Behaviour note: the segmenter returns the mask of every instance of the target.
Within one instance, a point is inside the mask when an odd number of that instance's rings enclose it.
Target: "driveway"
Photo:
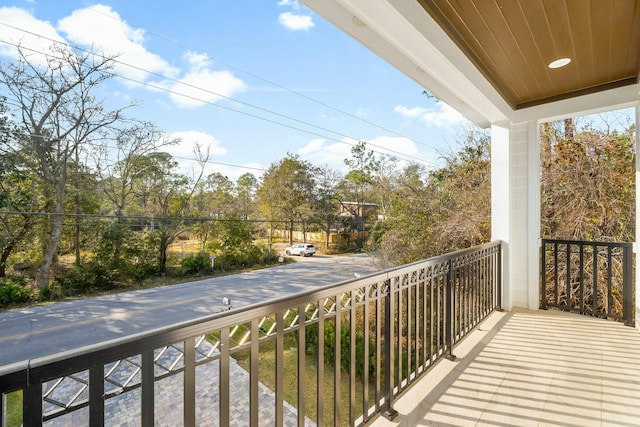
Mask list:
[[[267,269],[169,286],[121,293],[11,311],[0,314],[0,366],[19,361],[30,359],[186,321],[228,309],[222,302],[223,297],[230,299],[233,308],[263,302],[373,273],[378,270],[368,255],[332,256],[317,254],[312,257],[293,257],[295,262]]]

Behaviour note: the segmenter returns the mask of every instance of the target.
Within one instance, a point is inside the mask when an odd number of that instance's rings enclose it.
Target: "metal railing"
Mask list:
[[[394,417],[393,401],[442,357],[453,357],[452,348],[489,314],[501,306],[501,242],[494,242],[313,291],[213,315],[208,317],[68,352],[0,367],[0,392],[3,402],[0,418],[4,427],[9,412],[20,410],[23,426],[89,425],[102,426],[128,419],[141,426],[163,425],[278,425],[365,425],[380,414]]]
[[[542,269],[541,278],[541,309],[550,307],[581,314],[621,321],[630,326],[634,325],[634,316],[633,301],[634,295],[632,243],[595,242],[542,239],[541,260]]]

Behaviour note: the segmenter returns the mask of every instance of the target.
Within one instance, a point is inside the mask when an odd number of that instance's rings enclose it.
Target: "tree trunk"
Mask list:
[[[50,276],[50,271],[57,254],[57,251],[62,230],[63,215],[63,199],[64,185],[57,184],[56,187],[56,200],[54,212],[50,220],[51,229],[47,243],[44,250],[42,265],[39,272],[36,277],[36,284],[39,290],[48,287]]]
[[[75,258],[75,265],[80,267],[81,261],[80,245],[81,239],[81,228],[80,224],[81,218],[81,204],[79,170],[79,154],[76,146],[75,155],[75,171],[74,176],[75,196],[76,210],[74,242]]]
[[[294,223],[292,219],[291,219],[289,223],[289,245],[290,247],[293,243],[293,227]]]
[[[13,250],[15,246],[15,242],[11,242],[4,247],[0,256],[0,277],[6,277],[6,266],[8,258]]]
[[[160,242],[159,272],[163,275],[166,273],[167,267],[167,253],[168,247],[170,243],[170,239],[165,231],[161,231]]]
[[[575,136],[575,126],[572,118],[568,118],[564,120],[564,127],[565,139],[569,140],[573,140]]]
[[[327,221],[325,235],[325,248],[328,249],[329,249],[330,243],[330,237],[331,225],[331,221]]]
[[[9,257],[17,245],[27,234],[30,230],[32,228],[33,224],[29,218],[24,217],[25,221],[21,228],[19,232],[10,239],[4,247],[0,256],[0,277],[6,277],[6,272],[7,262]]]
[[[55,214],[51,221],[51,230],[48,241],[43,256],[43,261],[39,272],[36,278],[36,284],[39,290],[48,287],[50,276],[50,272],[57,250],[62,228],[62,216],[58,214]]]

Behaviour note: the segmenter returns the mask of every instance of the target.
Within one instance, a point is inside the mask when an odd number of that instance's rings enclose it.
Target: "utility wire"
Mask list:
[[[327,132],[360,142],[361,139],[308,122],[224,95],[157,73],[142,68],[86,49],[63,42],[5,23],[0,23],[5,26],[52,42],[73,49],[110,60],[118,64],[194,89],[225,99],[230,100],[267,113]],[[121,75],[113,72],[113,76],[161,91],[190,99],[260,120],[330,140],[348,145],[353,147],[355,144],[302,128],[277,121],[222,105],[160,86]],[[409,160],[424,163],[430,166],[439,166],[432,162],[372,143],[366,141],[367,145],[401,156],[398,160]],[[0,40],[0,42],[19,48],[24,49],[49,57],[60,59],[51,54],[34,49],[21,46],[17,43],[10,42],[5,40]],[[384,152],[373,150],[382,155],[389,155]]]
[[[263,77],[245,69],[237,66],[214,56],[210,56],[213,60],[227,67],[241,72],[258,80],[288,92],[329,109],[382,130],[407,139],[415,143],[423,146],[432,150],[432,147],[420,141],[415,140],[407,136],[351,113],[345,111],[297,91]],[[153,36],[159,39],[190,51],[195,51],[192,48],[165,36],[154,32],[145,30],[145,33]],[[117,22],[122,22],[112,16],[101,12],[93,8],[89,10],[93,13],[101,15]]]
[[[0,215],[5,216],[23,216],[48,217],[66,217],[82,219],[117,219],[143,221],[136,224],[145,224],[152,221],[176,221],[209,222],[232,222],[255,223],[288,223],[291,221],[285,220],[253,219],[232,219],[201,217],[179,217],[148,215],[126,215],[104,214],[67,213],[20,211],[6,211],[0,210]],[[74,223],[69,223],[66,225],[76,225],[81,223],[76,222]],[[124,226],[130,226],[133,224],[121,224]],[[298,223],[296,220],[294,223]]]

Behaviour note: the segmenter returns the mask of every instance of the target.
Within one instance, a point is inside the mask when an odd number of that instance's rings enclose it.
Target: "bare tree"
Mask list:
[[[99,85],[112,76],[111,71],[112,58],[79,52],[62,45],[54,45],[46,56],[46,61],[41,66],[40,56],[30,55],[28,50],[18,47],[18,60],[9,64],[0,64],[0,84],[6,87],[8,94],[8,103],[17,110],[16,115],[29,134],[24,147],[15,147],[30,151],[35,160],[37,171],[45,190],[46,210],[49,215],[46,243],[44,241],[43,260],[35,282],[39,289],[48,286],[51,268],[56,255],[62,230],[64,206],[69,170],[75,155],[83,145],[89,143],[93,134],[118,120],[122,110],[107,111],[102,101],[95,99],[94,92]]]
[[[174,138],[167,138],[163,132],[150,122],[134,121],[126,127],[110,127],[104,136],[104,140],[113,140],[113,144],[103,145],[94,149],[94,158],[97,174],[101,181],[101,188],[102,192],[110,204],[109,208],[116,217],[113,238],[113,262],[118,263],[124,235],[124,215],[129,205],[133,200],[137,183],[148,175],[149,170],[152,166],[148,160],[147,156],[163,147],[176,144],[178,140]]]

